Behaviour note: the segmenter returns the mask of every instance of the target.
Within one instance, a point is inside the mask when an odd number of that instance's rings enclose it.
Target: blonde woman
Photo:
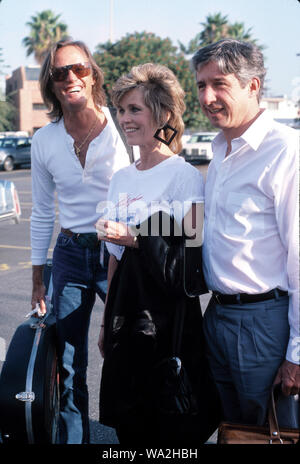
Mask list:
[[[207,439],[216,427],[213,398],[209,396],[212,391],[205,364],[202,328],[202,315],[198,299],[180,295],[175,288],[181,276],[173,278],[175,286],[169,285],[167,276],[176,268],[176,258],[169,260],[167,256],[163,264],[158,265],[165,246],[172,246],[175,251],[183,236],[173,230],[182,230],[182,220],[192,212],[203,209],[204,189],[202,174],[179,156],[184,125],[182,116],[185,109],[184,92],[173,72],[164,66],[148,63],[133,68],[130,73],[121,77],[113,87],[112,96],[113,103],[117,110],[117,117],[129,145],[139,146],[140,156],[138,161],[115,174],[111,180],[105,214],[96,224],[100,239],[106,241],[110,255],[108,277],[108,294],[99,339],[99,349],[104,358],[100,396],[100,422],[115,428],[121,444],[150,445],[156,443],[198,443]],[[180,300],[186,307],[182,333],[181,356],[198,402],[198,413],[169,416],[162,414],[156,406],[155,387],[156,365],[171,354],[175,309]],[[154,224],[150,224],[150,232],[141,231],[141,224],[147,224],[160,213],[170,220],[170,226],[163,224],[167,232],[159,233]],[[157,235],[151,249],[143,246],[151,234]]]

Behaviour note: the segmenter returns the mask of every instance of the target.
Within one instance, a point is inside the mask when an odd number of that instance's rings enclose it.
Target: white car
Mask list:
[[[191,135],[183,144],[183,149],[180,155],[184,156],[185,160],[192,163],[203,162],[208,162],[213,158],[213,154],[211,146],[211,143],[217,134],[217,132],[199,132]]]

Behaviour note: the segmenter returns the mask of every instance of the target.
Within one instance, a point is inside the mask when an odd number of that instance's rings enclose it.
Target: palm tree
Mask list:
[[[228,36],[229,25],[227,16],[222,16],[221,13],[217,13],[214,15],[210,15],[206,18],[206,22],[200,24],[204,27],[203,31],[199,35],[199,41],[202,46],[208,45]]]
[[[187,47],[180,43],[181,50],[186,54],[191,54],[196,52],[200,48],[215,42],[224,38],[232,38],[240,40],[249,41],[256,43],[256,40],[251,37],[251,28],[246,30],[243,23],[229,23],[227,15],[223,16],[220,12],[215,14],[208,15],[205,22],[199,23],[203,28],[189,43]],[[264,48],[262,45],[260,48]]]
[[[56,15],[50,10],[45,10],[31,17],[31,20],[25,24],[31,28],[29,36],[23,38],[22,43],[27,49],[27,56],[33,54],[38,64],[42,64],[43,61],[51,45],[57,41],[66,38],[68,35],[67,28],[68,28],[66,24],[62,22],[58,22],[61,15]]]
[[[229,26],[228,31],[228,36],[231,38],[239,40],[247,41],[251,41],[252,43],[256,43],[256,39],[251,38],[251,32],[252,28],[245,30],[245,27],[243,23],[239,23],[237,22]]]

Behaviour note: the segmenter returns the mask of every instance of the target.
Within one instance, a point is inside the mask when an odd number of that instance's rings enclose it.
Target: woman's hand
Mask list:
[[[98,235],[98,239],[113,243],[117,245],[124,246],[135,247],[136,243],[135,236],[131,229],[124,223],[107,220],[99,219],[95,225]]]

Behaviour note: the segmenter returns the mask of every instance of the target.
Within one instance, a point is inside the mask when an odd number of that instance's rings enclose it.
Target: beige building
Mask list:
[[[299,123],[295,121],[300,118],[300,110],[298,104],[289,99],[285,96],[280,96],[278,97],[262,97],[260,104],[261,108],[267,108],[271,113],[273,118],[278,121],[282,123],[286,124],[292,127],[298,127]]]
[[[13,71],[12,75],[6,77],[6,95],[10,95],[17,110],[16,119],[16,130],[21,131],[25,131],[32,135],[35,131],[49,122],[49,120],[46,114],[46,108],[44,104],[40,93],[38,80],[39,76],[40,68],[39,66],[22,66]]]

